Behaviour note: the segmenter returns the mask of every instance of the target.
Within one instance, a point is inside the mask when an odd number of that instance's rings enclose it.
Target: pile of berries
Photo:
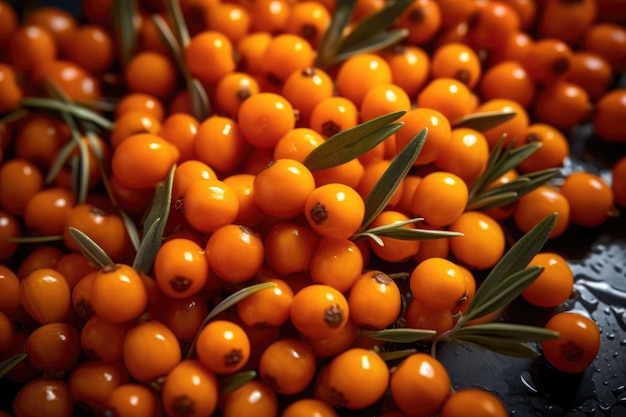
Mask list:
[[[586,371],[600,351],[600,331],[589,315],[563,307],[574,297],[574,274],[562,254],[539,250],[546,239],[557,241],[571,225],[590,229],[618,220],[620,207],[626,207],[626,90],[619,82],[626,69],[626,4],[612,0],[307,0],[83,0],[77,15],[56,7],[19,8],[6,0],[0,0],[0,347],[2,386],[15,397],[1,406],[0,416],[225,416],[334,417],[357,410],[381,417],[430,416],[506,416],[511,412],[495,394],[479,387],[456,390],[444,364],[436,358],[437,345],[453,339],[515,356],[540,355],[548,366],[567,375]],[[583,125],[593,130],[590,140],[611,149],[609,173],[562,170],[570,152],[569,132]],[[500,314],[519,294],[528,309],[544,310],[551,317],[538,328],[505,323]],[[525,235],[526,249],[505,255]]]

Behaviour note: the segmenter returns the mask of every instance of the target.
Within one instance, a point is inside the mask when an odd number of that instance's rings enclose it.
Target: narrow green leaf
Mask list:
[[[463,236],[463,234],[459,232],[443,230],[417,229],[410,229],[402,227],[404,222],[382,226],[366,230],[364,233],[371,234],[380,237],[385,237],[402,240],[429,240]],[[358,239],[359,235],[355,235],[355,239]]]
[[[462,338],[456,338],[457,341],[474,345],[494,352],[500,354],[512,357],[523,358],[534,358],[539,354],[529,346],[523,343],[507,341],[499,338],[493,338],[485,336],[467,336]]]
[[[78,140],[79,160],[78,168],[72,171],[72,175],[76,176],[76,179],[78,186],[76,197],[76,204],[83,204],[86,200],[89,189],[90,159],[87,144],[79,138]]]
[[[406,111],[399,111],[385,115],[376,118],[340,132],[330,137],[324,142],[314,149],[305,159],[303,163],[311,172],[336,166],[349,161],[363,154],[373,148],[399,129],[403,124],[397,123],[390,124],[406,113]]]
[[[12,112],[2,115],[0,118],[0,125],[7,125],[25,117],[30,113],[27,109],[21,107]]]
[[[360,43],[355,44],[348,48],[348,47],[340,49],[332,61],[332,65],[336,65],[355,55],[366,53],[376,52],[395,44],[399,42],[406,37],[409,33],[408,29],[400,28],[376,34],[365,40]]]
[[[240,301],[257,292],[266,289],[271,288],[276,286],[277,283],[269,282],[248,286],[232,294],[226,298],[216,306],[212,310],[205,318],[201,325],[192,342],[187,353],[186,358],[190,358],[194,351],[196,342],[200,332],[210,321],[223,312],[236,305]]]
[[[377,352],[382,359],[387,362],[396,360],[403,359],[415,353],[417,353],[417,349],[404,349],[400,350],[386,351]]]
[[[191,109],[193,114],[196,119],[202,121],[209,117],[211,113],[211,105],[206,91],[198,79],[192,78],[187,81],[187,91],[188,89],[191,105]]]
[[[28,236],[14,237],[10,237],[5,240],[8,242],[22,244],[45,243],[61,241],[63,240],[63,235],[49,235],[47,236]]]
[[[398,0],[369,15],[359,22],[354,29],[340,42],[339,51],[352,48],[352,46],[366,42],[373,36],[384,32],[403,12],[414,1],[410,0]]]
[[[52,163],[50,167],[46,176],[45,181],[48,185],[52,183],[68,161],[74,151],[78,145],[76,141],[67,141],[60,149],[56,157]]]
[[[162,218],[157,218],[145,231],[143,238],[140,243],[133,261],[133,268],[138,272],[142,272],[149,274],[152,268],[156,254],[161,246],[161,242],[162,238],[159,234],[161,230]]]
[[[100,268],[114,264],[110,257],[106,253],[98,244],[81,231],[73,227],[69,227],[68,231],[71,237],[78,247],[81,252],[91,263]]]
[[[28,108],[61,112],[65,111],[79,120],[83,120],[91,122],[103,129],[110,131],[113,126],[113,122],[90,109],[75,103],[67,103],[55,99],[35,97],[29,97],[22,99],[21,106]]]
[[[418,329],[400,328],[395,329],[371,330],[361,330],[361,335],[372,339],[389,342],[402,343],[412,343],[434,337],[437,333],[433,330]]]
[[[137,18],[137,7],[136,0],[113,0],[112,9],[112,16],[113,30],[120,54],[120,64],[125,67],[133,55],[135,51],[138,37],[135,23]]]
[[[409,171],[422,148],[427,136],[428,130],[424,128],[402,149],[392,161],[387,169],[375,185],[365,200],[365,216],[359,233],[364,231],[385,207],[404,178]]]
[[[357,0],[343,0],[337,2],[329,26],[321,38],[317,48],[317,54],[315,62],[315,66],[322,69],[328,69],[335,56],[346,28],[351,19]]]
[[[247,370],[249,371],[244,371],[231,375],[221,378],[218,382],[220,396],[224,396],[235,391],[247,382],[251,381],[257,376],[257,372],[254,370]]]
[[[160,183],[156,186],[152,202],[144,220],[143,223],[144,228],[149,228],[154,222],[158,218],[166,220],[168,218],[171,205],[171,198],[173,178],[176,166],[172,166],[165,180]]]
[[[513,111],[495,111],[491,112],[473,113],[465,116],[453,123],[453,128],[470,128],[482,132],[486,131],[507,121],[515,117],[516,113]]]
[[[27,359],[27,353],[20,353],[3,360],[0,364],[0,378],[3,378],[7,374],[13,369],[25,360]]]
[[[521,343],[538,342],[544,340],[559,338],[559,333],[542,327],[505,323],[485,323],[462,327],[455,330],[450,336],[454,338],[462,338],[468,336],[481,336],[495,338],[501,338],[508,341]]]
[[[512,191],[510,192],[506,192],[498,193],[494,195],[481,195],[474,197],[470,203],[469,201],[465,211],[486,210],[499,207],[502,207],[515,201],[519,198],[519,193]]]
[[[190,38],[189,32],[180,6],[179,1],[173,0],[165,0],[164,3],[167,14],[170,20],[174,26],[174,31],[178,41],[183,48],[189,44]]]
[[[129,216],[129,215],[122,210],[118,208],[118,212],[123,222],[132,244],[135,251],[138,251],[141,241],[137,227],[135,223]]]

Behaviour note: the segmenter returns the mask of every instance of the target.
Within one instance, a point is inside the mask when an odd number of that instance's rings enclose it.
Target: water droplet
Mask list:
[[[525,371],[520,375],[520,379],[523,385],[527,388],[532,392],[534,393],[538,393],[539,392],[537,388],[536,387],[531,375],[528,371]]]
[[[622,385],[612,390],[612,394],[614,395],[616,399],[619,399],[626,398],[626,397],[622,397],[625,392],[626,394],[626,386]]]
[[[610,340],[614,340],[616,336],[614,333],[610,333],[608,334],[607,335],[607,339]]]
[[[619,345],[623,347],[626,346],[626,339],[622,339],[619,343]]]

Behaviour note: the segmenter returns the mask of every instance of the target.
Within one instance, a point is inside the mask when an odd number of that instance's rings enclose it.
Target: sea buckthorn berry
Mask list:
[[[21,304],[19,292],[20,281],[15,273],[8,266],[0,264],[0,311],[9,314],[17,310]]]
[[[467,45],[453,42],[443,45],[436,50],[432,56],[431,69],[431,73],[434,78],[453,78],[459,80],[471,89],[475,87],[480,79],[482,73],[480,59],[474,50]]]
[[[272,36],[268,31],[253,31],[240,40],[236,45],[235,48],[239,56],[239,66],[241,70],[253,76],[262,74],[263,70],[263,66],[262,57],[265,49],[271,40]],[[253,22],[258,19],[256,17]]]
[[[208,308],[203,296],[198,294],[185,298],[175,298],[163,297],[162,305],[159,306],[163,313],[158,317],[176,336],[182,342],[191,342],[200,328],[204,320],[208,313]]]
[[[483,97],[487,100],[499,98],[509,99],[518,103],[525,108],[530,106],[535,96],[536,90],[535,80],[531,79],[525,68],[518,61],[512,60],[507,60],[498,63],[486,69],[479,83],[479,90]]]
[[[273,152],[273,156],[275,160],[282,159],[288,159],[295,160],[302,163],[313,149],[322,144],[325,140],[319,133],[312,129],[304,127],[300,127],[292,130],[283,136],[275,146]]]
[[[175,366],[168,374],[162,387],[161,392],[162,402],[165,413],[170,416],[211,416],[217,407],[218,399],[218,385],[216,376],[202,365],[198,360],[192,359],[186,359]]]
[[[349,319],[344,327],[331,337],[322,339],[313,339],[302,336],[303,340],[309,344],[315,353],[315,356],[319,358],[331,358],[352,347],[356,340],[358,339],[361,328]]]
[[[40,115],[32,115],[27,122],[20,126],[16,131],[13,145],[16,156],[30,161],[42,167],[49,167],[60,149],[71,137],[70,131],[67,125],[61,121],[51,116],[42,114]],[[0,73],[2,66],[0,63]]]
[[[113,175],[117,177],[121,184],[131,188],[140,188],[153,187],[164,179],[181,154],[175,146],[159,136],[148,133],[139,133],[128,137],[114,150],[111,163]]]
[[[612,177],[611,187],[615,201],[615,203],[621,206],[626,206],[626,156],[619,159],[611,168],[611,179]]]
[[[285,408],[280,416],[283,417],[339,417],[335,409],[325,402],[314,398],[302,398],[291,403]]]
[[[583,51],[575,51],[572,56],[570,69],[564,80],[576,84],[585,90],[590,100],[595,101],[605,93],[609,88],[613,80],[613,72],[608,61],[603,57],[593,52]]]
[[[33,195],[28,201],[24,207],[23,217],[25,226],[32,230],[45,235],[49,235],[62,234],[66,218],[74,204],[74,198],[70,189],[62,187],[51,187],[42,190]]]
[[[304,209],[308,198],[315,189],[315,180],[310,170],[300,162],[290,159],[279,159],[272,162],[256,175],[253,185],[253,194],[256,204],[266,213],[279,218],[290,218],[301,214]]]
[[[273,283],[277,285],[254,293],[237,303],[236,307],[238,316],[245,325],[257,329],[262,329],[272,326],[280,326],[289,319],[290,309],[294,294],[288,283],[276,277],[270,276],[266,278],[259,278],[254,282],[263,283]]]
[[[350,99],[339,96],[333,96],[322,100],[315,106],[311,112],[309,126],[314,130],[326,138],[330,137],[340,132],[355,126],[358,124],[358,111],[356,106]]]
[[[268,386],[257,380],[252,380],[245,383],[234,391],[225,396],[221,408],[223,417],[252,417],[259,416],[276,417],[278,414],[278,400],[275,392]]]
[[[222,77],[217,83],[215,87],[215,102],[220,111],[229,117],[233,118],[237,116],[239,108],[244,101],[251,96],[260,92],[259,82],[252,76],[243,72],[232,72]]]
[[[308,197],[304,209],[304,213],[308,223],[315,232],[323,236],[333,238],[348,238],[354,234],[360,227],[364,217],[365,209],[364,199],[352,188],[343,184],[332,183],[317,187]]]
[[[36,321],[41,324],[63,321],[67,316],[70,310],[71,304],[71,295],[69,285],[63,276],[55,270],[50,268],[39,268],[28,273],[21,279],[19,288],[20,298],[20,303],[31,317]]]
[[[458,80],[451,78],[437,78],[432,80],[418,93],[417,100],[417,106],[421,108],[429,108],[438,111],[444,115],[452,124],[472,111],[474,107],[474,102],[471,91],[465,84]]]
[[[99,74],[109,69],[113,62],[115,57],[114,52],[114,43],[111,34],[102,27],[94,24],[84,24],[75,29],[72,42],[65,48],[70,59],[82,67],[87,71],[95,74]]]
[[[515,146],[521,146],[524,142],[526,129],[528,128],[529,122],[529,116],[525,108],[513,100],[505,99],[491,99],[478,106],[473,113],[478,114],[488,112],[512,112],[516,115],[505,122],[500,124],[485,131],[483,133],[489,144],[492,149],[504,135],[504,140],[503,144],[506,145],[512,141],[515,141]]]
[[[98,272],[94,276],[91,288],[90,297],[91,306],[96,314],[103,319],[118,323],[125,322],[137,318],[143,313],[147,306],[148,302],[148,297],[146,288],[140,276],[131,266],[124,264],[112,264],[104,267]]]
[[[411,45],[397,45],[382,53],[382,56],[388,64],[392,74],[393,83],[403,89],[409,97],[414,97],[427,81],[430,75],[431,59],[427,52],[423,49],[419,47]]]
[[[524,141],[526,143],[533,143],[537,142],[541,143],[541,147],[526,159],[520,163],[519,168],[522,172],[533,172],[555,167],[562,166],[569,153],[569,143],[567,139],[560,130],[551,125],[542,123],[535,123],[528,126]]]
[[[250,29],[252,17],[248,11],[244,6],[239,4],[215,2],[215,4],[208,4],[204,14],[204,20],[206,29],[224,34],[234,45],[248,34]]]
[[[436,171],[424,176],[415,190],[412,206],[412,214],[418,217],[422,217],[428,225],[436,227],[443,227],[448,225],[455,221],[464,211],[468,200],[468,188],[465,182],[457,175],[443,171]]]
[[[170,114],[163,122],[161,128],[157,134],[177,148],[179,155],[177,162],[183,162],[191,159],[195,159],[194,139],[198,130],[199,124],[198,120],[194,116],[184,113],[175,112]]]
[[[538,11],[537,3],[533,0],[504,0],[518,15],[520,22],[520,26],[522,30],[530,30],[535,23]]]
[[[357,189],[356,189],[359,194],[365,200],[390,165],[392,161],[387,159],[382,159],[380,160],[371,162],[365,165],[363,175]],[[392,195],[385,208],[394,208],[399,202],[403,193],[403,185],[401,182],[400,184]]]
[[[155,52],[147,51],[143,51],[137,53],[131,58],[124,71],[124,78],[130,91],[134,93],[142,93],[152,95],[160,99],[168,98],[175,90],[177,79],[175,64],[165,56]]]
[[[314,56],[312,47],[305,39],[297,35],[286,33],[273,36],[265,50],[262,58],[265,76],[270,85],[281,87],[284,82],[293,72],[302,70],[310,67],[313,63]]]
[[[184,194],[183,201],[183,210],[185,218],[192,227],[201,232],[212,232],[225,225],[233,222],[238,215],[239,207],[237,196],[233,190],[222,181],[215,179],[199,179],[192,183]]]
[[[348,303],[344,295],[335,289],[329,286],[321,284],[314,284],[301,289],[295,295],[291,305],[290,314],[291,322],[298,331],[307,338],[314,339],[326,339],[340,333],[343,327],[346,326],[349,316],[349,308]]]
[[[57,6],[46,6],[36,8],[26,15],[24,21],[25,24],[38,26],[47,31],[51,34],[60,50],[68,52],[74,34],[78,27],[77,20],[69,11]]]
[[[292,105],[294,109],[298,112],[299,120],[306,124],[309,121],[314,108],[319,103],[324,100],[333,96],[333,83],[331,78],[324,70],[313,67],[308,67],[298,71],[292,72],[285,80],[281,89],[281,93]]]
[[[237,324],[233,322],[225,320],[215,320],[206,325],[200,332],[196,344],[196,353],[199,361],[210,371],[216,374],[232,374],[243,368],[246,364],[250,356],[250,342],[244,330]]]
[[[264,215],[254,200],[253,186],[255,175],[242,173],[243,174],[234,174],[223,179],[223,182],[232,188],[236,195],[239,204],[239,208],[237,216],[233,222],[237,224],[248,227],[252,227],[256,225],[260,222]]]
[[[323,284],[331,286],[341,292],[347,291],[361,275],[364,265],[362,252],[355,243],[348,239],[344,239],[322,238],[319,243],[312,257],[310,271],[312,281],[319,284]]]
[[[581,40],[585,34],[587,30],[595,20],[597,15],[597,2],[593,0],[580,0],[571,2],[558,0],[546,0],[542,6],[538,21],[538,32],[541,37],[556,38],[572,44]]]
[[[7,1],[3,0],[0,4],[0,20],[3,24],[0,30],[0,41],[4,42],[8,40],[13,33],[18,29],[19,25],[19,17],[15,9],[12,4]]]
[[[422,261],[431,257],[436,257],[447,258],[449,255],[450,238],[440,238],[438,239],[426,240],[420,241],[420,245],[419,249],[417,253],[413,259],[418,263]],[[436,229],[431,226],[423,225],[420,227],[427,230],[430,229]]]
[[[425,306],[437,310],[451,310],[464,301],[467,296],[467,289],[463,270],[458,267],[455,263],[443,258],[431,258],[423,261],[416,266],[411,273],[410,280],[411,293],[416,300]]]
[[[309,271],[312,258],[318,244],[319,236],[309,228],[292,222],[279,222],[272,227],[267,233],[264,240],[264,244],[266,260],[271,269],[279,275],[284,276],[292,273]]]
[[[47,245],[42,245],[42,246],[35,248],[22,259],[16,272],[19,277],[24,277],[37,269],[44,268],[54,269],[55,271],[58,262],[64,254],[62,250],[55,246]]]
[[[93,205],[85,203],[74,206],[71,211],[67,216],[65,220],[63,235],[63,242],[69,249],[78,250],[78,247],[69,232],[69,228],[74,228],[79,230],[85,234],[102,248],[112,260],[120,260],[127,256],[132,247],[131,241],[122,219],[118,214],[109,213]]]
[[[283,97],[274,93],[260,93],[251,96],[241,104],[238,113],[238,121],[245,139],[254,146],[267,148],[272,147],[279,141],[281,137],[294,128],[296,123],[296,119],[292,105]]]
[[[467,20],[476,9],[478,4],[472,0],[438,0],[437,2],[440,8],[442,24],[443,28],[451,28]]]
[[[610,217],[615,215],[615,211],[613,194],[610,186],[600,176],[587,172],[574,172],[565,177],[564,181],[560,188],[560,192],[568,200],[570,209],[570,218],[571,222],[588,227],[592,227],[600,225]]]
[[[583,373],[592,363],[598,354],[601,344],[598,326],[593,320],[579,313],[572,311],[566,311],[554,315],[545,325],[546,329],[560,332],[557,339],[546,340],[541,343],[543,355],[549,364],[560,371],[573,374]]]
[[[173,178],[172,189],[172,201],[176,202],[183,197],[190,185],[197,180],[202,179],[217,179],[217,175],[211,167],[205,163],[194,159],[176,165]]]
[[[359,108],[364,97],[373,87],[383,84],[388,84],[392,82],[392,75],[389,66],[385,60],[378,55],[369,53],[364,53],[353,56],[344,61],[339,68],[336,78],[336,84],[339,95],[348,99],[354,103]]]
[[[120,98],[116,106],[114,116],[115,120],[119,119],[122,115],[130,111],[143,111],[150,114],[155,119],[162,122],[165,112],[163,103],[155,97],[151,95],[143,93],[128,93]]]
[[[242,283],[253,277],[260,269],[264,260],[264,248],[262,239],[250,229],[244,226],[229,224],[216,229],[211,235],[208,240],[205,247],[205,255],[208,260],[211,271],[226,282],[235,283]]]
[[[110,144],[113,149],[117,148],[124,140],[132,135],[142,133],[149,133],[157,135],[162,127],[161,122],[149,112],[145,110],[128,110],[115,119],[115,123],[111,131],[110,138]]]
[[[351,348],[332,359],[328,367],[328,382],[329,398],[325,399],[332,404],[353,410],[362,409],[371,405],[381,399],[387,389],[389,381],[389,370],[386,363],[377,353],[372,350],[360,348]]]
[[[72,289],[71,299],[74,310],[79,316],[85,320],[92,318],[95,314],[91,305],[91,287],[93,283],[93,280],[98,272],[97,270],[86,275],[77,282]]]
[[[389,262],[403,262],[413,257],[418,252],[420,244],[420,240],[407,240],[397,239],[389,237],[381,236],[380,239],[383,243],[381,246],[379,242],[372,240],[369,241],[372,252],[379,258]],[[407,222],[411,218],[403,213],[393,210],[383,210],[368,226],[368,228],[388,227],[401,222]],[[416,229],[415,223],[409,223],[399,227],[407,229]]]
[[[103,319],[98,316],[93,316],[83,325],[80,336],[82,349],[89,358],[105,362],[113,362],[120,361],[122,358],[124,339],[129,328],[128,323],[114,323]]]
[[[424,144],[413,165],[424,165],[435,161],[442,148],[450,141],[451,131],[451,127],[449,119],[440,111],[429,108],[423,108],[419,107],[409,111],[399,120],[405,124],[395,135],[396,139],[396,152],[400,152],[413,138],[420,130],[424,128],[428,129],[428,139]]]
[[[474,211],[466,211],[450,225],[450,229],[464,234],[462,236],[456,237],[450,240],[450,248],[453,255],[462,263],[473,269],[483,270],[494,266],[501,258],[505,251],[506,243],[503,229],[499,223],[485,213]]]
[[[380,116],[398,111],[408,111],[411,107],[411,101],[408,95],[402,88],[395,84],[382,84],[374,87],[363,97],[360,108],[360,112],[361,120],[365,121],[373,119]]]
[[[154,320],[150,320],[139,324],[129,330],[126,335],[123,347],[123,361],[130,375],[137,381],[146,383],[167,375],[181,360],[181,348],[173,332],[161,322]]]
[[[233,55],[233,48],[231,40],[223,34],[219,32],[211,30],[205,30],[191,37],[190,41],[184,51],[184,57],[192,76],[197,78],[204,83],[210,84],[218,81],[225,75],[234,71],[236,66]],[[210,61],[213,65],[205,65]]]
[[[336,183],[343,184],[353,189],[356,189],[361,181],[364,173],[364,168],[359,158],[355,158],[347,162],[333,167],[331,167],[313,172],[313,173],[317,187],[329,184]]]
[[[26,24],[16,29],[14,33],[10,37],[8,46],[12,65],[17,69],[25,71],[31,71],[35,70],[44,63],[54,60],[57,55],[57,46],[51,33],[47,30],[39,26],[31,24]]]
[[[517,202],[513,216],[514,222],[517,228],[525,234],[544,218],[552,213],[557,213],[557,217],[556,222],[549,236],[551,239],[562,235],[570,224],[570,204],[564,195],[559,191],[549,186],[544,185],[539,187],[520,197]]]
[[[530,45],[527,52],[521,61],[530,76],[538,82],[544,85],[549,85],[557,79],[565,77],[571,66],[572,50],[566,43],[560,40],[552,38],[544,38],[535,41],[532,45]]]
[[[474,416],[479,417],[505,417],[509,415],[501,401],[497,396],[483,389],[477,388],[466,388],[452,393],[445,401],[440,412],[440,417],[470,417]]]
[[[316,359],[313,351],[309,345],[301,341],[294,339],[280,339],[268,346],[263,352],[260,359],[258,372],[262,381],[278,394],[285,395],[294,395],[303,391],[314,378],[316,367]]]
[[[8,112],[17,109],[24,95],[22,89],[18,83],[14,69],[8,65],[0,64],[0,90],[1,94],[0,103],[0,112]]]
[[[294,34],[300,36],[311,44],[311,46],[316,47],[330,23],[331,19],[331,15],[323,2],[315,1],[305,1],[293,4],[290,8],[288,17],[285,23],[284,32]]]
[[[36,194],[43,188],[44,180],[42,170],[26,159],[14,158],[3,163],[0,167],[0,205],[3,209],[12,214],[22,214],[25,206],[30,198]]]
[[[129,382],[128,374],[121,363],[112,362],[90,361],[85,361],[77,365],[69,376],[68,383],[73,400],[81,411],[101,414],[104,410],[104,404],[111,393],[116,387]]]
[[[608,61],[612,68],[614,73],[618,73],[626,69],[626,54],[625,50],[626,42],[626,28],[622,25],[616,24],[612,22],[604,22],[600,21],[592,24],[585,33],[583,41],[583,48],[588,51],[596,53],[603,57]]]
[[[534,256],[527,267],[540,266],[544,268],[540,275],[523,291],[521,295],[527,302],[540,307],[557,307],[570,298],[574,289],[574,278],[573,273],[566,260],[561,256],[555,253],[547,252],[543,252]]]
[[[28,356],[29,363],[36,369],[43,372],[45,376],[61,377],[78,363],[81,352],[80,333],[73,325],[63,322],[53,322],[44,324],[36,329],[31,333],[26,341],[24,349]]]
[[[415,190],[421,181],[422,177],[418,175],[416,175],[409,173],[404,178],[401,185],[402,191],[398,204],[394,208],[395,210],[407,215],[411,215],[412,200]]]
[[[39,377],[28,382],[18,390],[13,401],[13,411],[17,417],[28,417],[42,415],[53,417],[68,417],[73,416],[74,406],[67,382],[61,379],[55,378]]]
[[[404,318],[409,328],[433,330],[438,334],[441,334],[451,329],[454,323],[453,316],[451,310],[438,310],[429,307],[412,297],[407,306]]]
[[[596,134],[602,139],[607,141],[621,143],[626,143],[626,134],[624,131],[622,123],[626,114],[626,89],[622,88],[616,88],[606,93],[595,102],[592,119],[592,123]]]
[[[198,244],[192,240],[184,238],[174,238],[163,243],[157,251],[154,263],[154,273],[155,279],[159,287],[164,294],[170,297],[177,298],[185,298],[198,293],[204,286],[207,280],[209,272],[209,264],[203,248]]]
[[[567,130],[580,123],[584,122],[590,114],[591,106],[588,95],[584,89],[576,84],[564,80],[560,80],[553,83],[538,94],[534,107],[534,111],[538,119],[562,129]]]
[[[501,49],[499,58],[504,61],[514,61],[518,62],[524,66],[526,57],[530,50],[534,47],[535,39],[528,32],[520,30],[512,33],[506,40],[502,48]],[[531,76],[530,72],[528,75]]]
[[[391,394],[398,407],[403,411],[416,416],[425,417],[434,415],[441,407],[450,394],[450,379],[446,369],[436,358],[424,353],[415,353],[403,360],[391,374],[390,382]],[[416,395],[419,391],[420,395]]]
[[[485,170],[489,156],[489,143],[484,135],[480,132],[470,128],[456,128],[451,131],[451,137],[449,142],[442,149],[435,161],[436,166],[442,170],[449,172],[458,176],[467,184],[472,184]]]
[[[468,18],[468,40],[473,47],[479,49],[484,49],[499,50],[509,35],[520,29],[520,20],[519,16],[509,3],[501,1],[489,1],[491,2],[480,3],[475,11]]]
[[[440,28],[442,23],[442,19],[441,10],[437,2],[432,0],[415,0],[410,4],[408,8],[404,10],[397,20],[396,27],[408,29],[407,41],[411,44],[416,45],[422,45],[432,40]]]
[[[401,295],[398,286],[394,280],[382,271],[375,270],[366,272],[358,278],[351,288],[348,297],[351,319],[359,325],[366,328],[381,329],[385,328],[392,324],[397,318],[401,309]]]
[[[16,340],[15,333],[15,326],[13,322],[6,313],[0,311],[0,354],[3,354],[8,351],[12,347]]]
[[[106,415],[110,414],[122,417],[151,417],[160,413],[160,400],[156,392],[152,389],[144,385],[136,383],[127,383],[115,387],[106,400],[104,414]]]
[[[44,63],[36,69],[33,75],[33,82],[41,84],[46,83],[51,83],[55,85],[66,94],[68,98],[79,101],[91,102],[100,99],[102,86],[99,79],[74,62],[67,60],[52,60]]]

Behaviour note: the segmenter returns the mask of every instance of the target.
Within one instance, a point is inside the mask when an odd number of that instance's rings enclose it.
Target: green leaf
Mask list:
[[[10,237],[5,240],[8,242],[22,244],[45,243],[61,241],[63,240],[63,235],[50,235],[46,236],[30,236]]]
[[[403,124],[397,123],[390,124],[404,115],[407,111],[400,111],[384,115],[376,118],[340,132],[330,137],[324,142],[310,152],[303,162],[311,171],[316,171],[340,165],[353,159],[363,154],[373,148],[399,129]]]
[[[195,349],[195,345],[200,332],[210,321],[223,312],[236,305],[240,301],[257,292],[266,289],[271,288],[276,286],[277,283],[269,282],[252,285],[244,288],[230,295],[217,305],[205,318],[194,338],[187,353],[186,358],[190,358]]]
[[[534,342],[551,339],[555,339],[559,337],[559,333],[542,327],[505,323],[484,323],[462,327],[454,331],[450,336],[454,338],[462,338],[468,336],[477,336],[503,339],[507,341],[523,343]]]
[[[523,343],[509,341],[498,338],[494,338],[486,336],[467,336],[462,338],[456,338],[457,341],[474,345],[494,352],[500,354],[513,357],[522,358],[534,358],[538,355],[536,351],[529,346]]]
[[[465,315],[459,320],[463,323],[473,319],[481,317],[500,308],[503,300],[513,299],[521,293],[540,273],[539,267],[531,268],[524,270],[530,261],[541,249],[547,240],[556,222],[557,213],[553,213],[542,220],[516,242],[493,268],[478,289]]]
[[[323,69],[327,69],[331,64],[335,56],[346,28],[351,19],[357,0],[343,0],[336,3],[329,26],[321,38],[317,48],[317,54],[314,66]]]
[[[20,353],[3,360],[0,364],[0,378],[3,378],[7,374],[13,369],[25,360],[27,359],[27,353]]]
[[[49,169],[44,182],[48,185],[52,183],[68,161],[74,151],[78,145],[75,141],[67,141],[60,149],[56,157],[52,163]]]
[[[486,131],[511,119],[515,117],[516,113],[513,111],[495,111],[491,112],[473,113],[465,116],[453,123],[453,128],[470,128],[482,132]]]
[[[113,127],[113,122],[90,109],[75,103],[66,103],[56,99],[33,97],[28,97],[21,100],[21,107],[43,110],[47,110],[57,112],[67,112],[78,120],[91,122],[103,129],[110,131]]]
[[[434,330],[400,328],[396,329],[370,330],[361,330],[361,335],[372,339],[389,342],[402,343],[413,343],[422,340],[432,338],[437,335]]]
[[[85,234],[81,231],[73,227],[69,227],[68,230],[71,237],[78,247],[81,252],[91,263],[100,268],[114,264],[112,260],[100,246]]]
[[[222,378],[218,381],[219,391],[221,397],[233,392],[239,388],[246,383],[256,378],[257,374],[256,370],[247,370],[249,371],[244,371],[231,375]]]
[[[402,182],[404,178],[409,171],[422,148],[427,136],[428,130],[424,128],[400,151],[392,161],[387,169],[380,178],[371,191],[365,200],[365,216],[361,227],[359,233],[365,231],[369,225],[384,209],[393,195],[397,188]]]
[[[417,353],[417,349],[401,349],[403,350],[383,351],[377,352],[382,359],[387,362],[396,360],[403,359],[415,353]]]
[[[194,78],[192,78],[187,81],[187,91],[188,89],[191,105],[191,109],[193,114],[196,119],[202,121],[209,117],[211,113],[211,105],[207,94],[200,81]]]
[[[340,42],[339,51],[343,51],[351,48],[355,45],[366,43],[371,39],[373,35],[377,35],[381,34],[388,35],[385,31],[404,11],[414,1],[410,0],[398,0],[369,15],[359,22],[349,34]]]
[[[351,57],[359,54],[375,52],[386,48],[399,42],[407,36],[409,32],[408,29],[402,28],[400,29],[395,29],[373,35],[368,39],[363,41],[348,48],[343,48],[338,51],[331,63],[334,65],[346,60]]]
[[[189,32],[186,25],[182,11],[180,7],[179,1],[173,0],[165,0],[164,5],[168,16],[171,22],[173,23],[176,36],[178,41],[183,48],[189,44],[190,38]]]
[[[162,39],[166,45],[178,68],[186,81],[192,78],[187,67],[181,45],[168,24],[162,16],[158,14],[153,14],[151,17]]]
[[[136,0],[113,0],[112,9],[112,16],[113,30],[120,54],[120,63],[124,68],[132,57],[135,51],[138,37],[137,30],[135,23],[138,16]]]
[[[141,243],[141,241],[137,227],[135,223],[123,210],[119,209],[118,211],[132,244],[135,251],[138,251]]]
[[[14,111],[11,112],[3,115],[0,118],[0,125],[7,125],[25,117],[29,114],[28,110],[20,107]]]
[[[136,255],[133,260],[133,268],[138,272],[143,272],[147,274],[151,271],[156,254],[161,246],[162,237],[159,236],[160,230],[160,226],[162,222],[162,218],[157,218],[148,228],[145,232],[143,238],[140,243]]]
[[[459,237],[464,235],[460,232],[441,230],[419,229],[410,229],[402,227],[407,222],[400,222],[394,224],[368,229],[362,234],[374,235],[380,237],[385,237],[402,240],[429,240],[453,237]],[[355,240],[359,238],[361,234],[358,234],[353,237]]]

